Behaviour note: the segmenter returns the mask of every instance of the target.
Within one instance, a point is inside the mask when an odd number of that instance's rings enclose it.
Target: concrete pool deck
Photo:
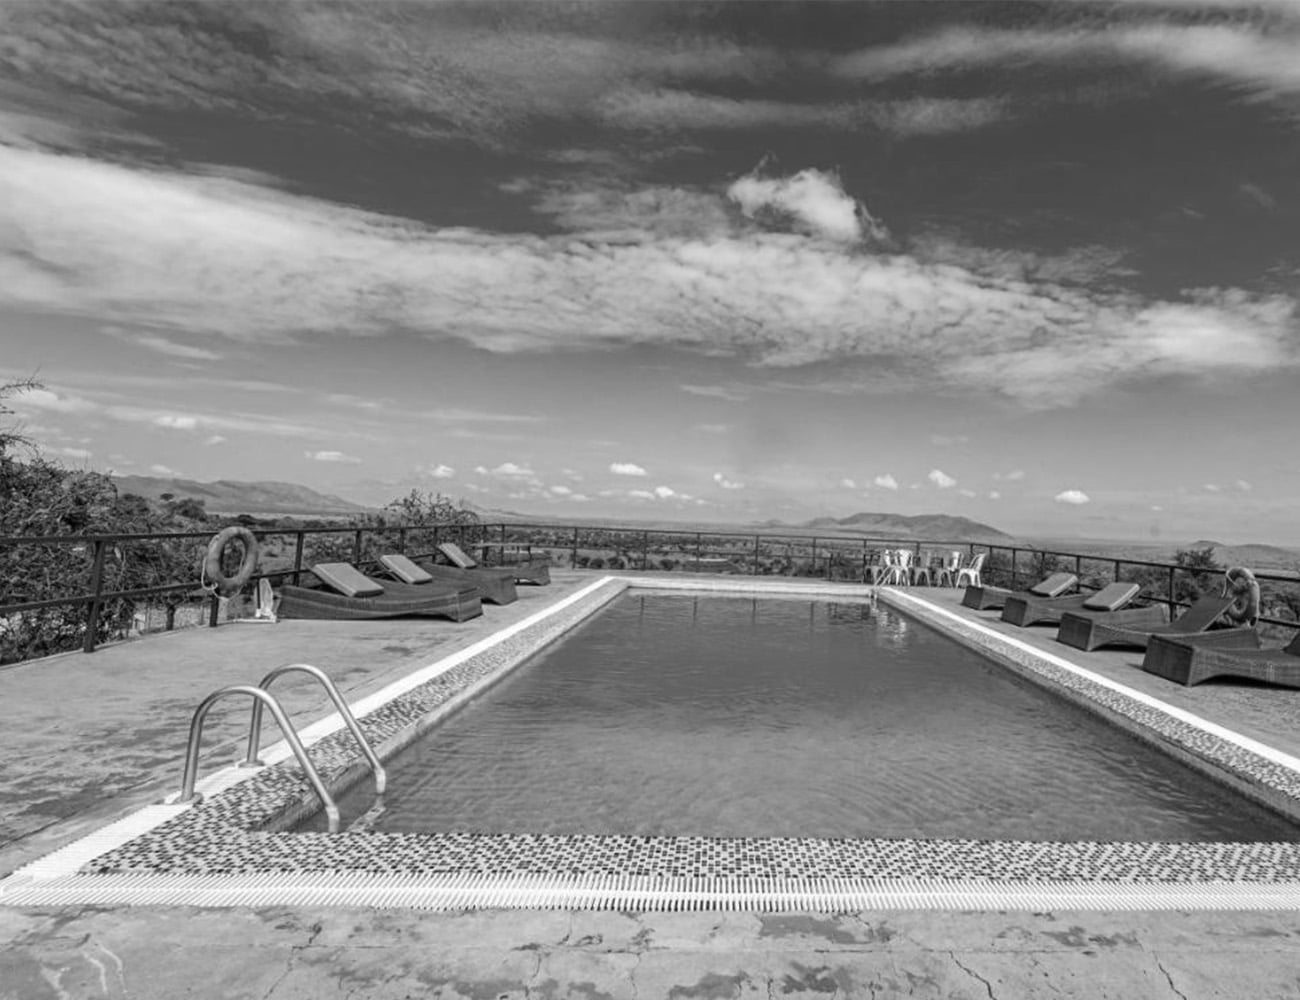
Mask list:
[[[10,943],[0,961],[0,996],[311,996],[497,995],[627,996],[730,996],[772,992],[956,996],[1038,995],[1300,996],[1300,981],[1291,970],[1300,942],[1300,915],[1292,912],[1201,913],[956,913],[889,911],[835,915],[507,912],[422,913],[366,910],[63,906],[0,909],[0,939]],[[334,676],[350,701],[555,603],[601,575],[557,572],[551,588],[520,588],[521,601],[470,622],[281,623],[191,630],[0,670],[0,695],[11,723],[0,729],[0,800],[5,802],[0,869],[3,874],[176,787],[189,715],[202,696],[229,683],[255,683],[267,669],[289,662],[313,662]],[[1068,652],[1071,661],[1294,755],[1300,751],[1293,729],[1300,693],[1259,686],[1212,684],[1186,690],[1141,672],[1133,652]],[[213,714],[204,770],[235,759],[246,722],[246,708]],[[325,697],[296,677],[285,677],[279,690],[299,724],[330,713]],[[970,612],[968,616],[1059,656],[1052,629],[1014,629]],[[955,592],[922,588],[916,593],[944,607],[956,608]],[[206,969],[212,985],[195,980],[194,969]]]

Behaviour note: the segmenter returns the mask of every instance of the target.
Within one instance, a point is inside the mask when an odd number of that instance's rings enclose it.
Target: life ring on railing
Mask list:
[[[1233,567],[1226,571],[1223,596],[1233,595],[1233,602],[1224,613],[1224,617],[1235,626],[1255,625],[1260,615],[1260,587],[1252,571],[1244,567]]]
[[[230,526],[217,533],[209,543],[202,568],[204,584],[209,582],[225,595],[233,594],[239,590],[249,581],[256,569],[258,558],[258,543],[254,534],[248,528],[240,526]],[[225,549],[236,540],[242,543],[244,551],[240,565],[235,575],[226,575],[222,566],[222,559]]]

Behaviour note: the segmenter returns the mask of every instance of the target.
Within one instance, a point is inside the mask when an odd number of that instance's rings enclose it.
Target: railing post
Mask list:
[[[354,566],[361,567],[361,557],[363,544],[362,540],[363,532],[359,528],[354,534],[353,558],[352,561]]]
[[[645,571],[647,567],[648,552],[649,530],[643,531],[641,558],[641,563],[640,567],[641,571]]]
[[[87,610],[83,651],[87,653],[93,652],[95,647],[95,637],[101,609],[102,579],[104,558],[107,544],[104,539],[97,539],[94,543],[90,586],[92,598]]]
[[[817,574],[818,540],[817,536],[813,536],[811,541],[812,555],[812,562],[810,575],[815,577]]]
[[[571,568],[577,568],[578,549],[579,541],[579,529],[576,525],[573,529],[573,535],[571,551]]]
[[[1121,569],[1121,560],[1115,560],[1113,564],[1113,572],[1112,581],[1117,583],[1120,579]]]
[[[301,529],[295,533],[296,537],[294,563],[292,578],[293,585],[298,586],[300,582],[304,552],[305,534]]]
[[[1175,574],[1176,570],[1174,566],[1170,566],[1168,570],[1168,588],[1167,590],[1170,616],[1171,622],[1174,617],[1177,604],[1175,593]]]
[[[1010,583],[1010,587],[1013,591],[1017,586],[1017,566],[1018,548],[1013,546],[1011,549],[1011,559],[1010,570],[1011,576]]]
[[[697,532],[695,557],[696,565],[695,567],[697,571],[701,568],[700,564],[700,560],[702,556],[702,532]]]
[[[1081,579],[1082,575],[1081,566],[1082,557],[1076,554],[1075,559],[1075,576]]]
[[[398,529],[398,553],[405,554],[407,546],[407,527],[402,527]]]
[[[758,564],[760,548],[760,537],[757,533],[754,537],[754,543],[753,556],[751,566],[751,575],[758,575]]]

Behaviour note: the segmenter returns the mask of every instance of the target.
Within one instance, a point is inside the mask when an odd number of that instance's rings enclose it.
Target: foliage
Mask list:
[[[201,501],[186,499],[156,505],[137,495],[119,495],[111,478],[98,472],[66,469],[42,455],[16,431],[0,428],[0,537],[53,536],[194,531],[208,520]],[[26,543],[0,546],[0,604],[28,603],[84,595],[91,590],[95,544]],[[133,590],[194,579],[198,566],[195,540],[121,541],[104,551],[101,572],[104,590]],[[0,663],[81,647],[85,637],[87,612],[84,603],[23,611],[0,622]],[[125,599],[111,602],[102,609],[95,630],[96,643],[128,634],[135,617],[136,603]],[[34,380],[0,386],[0,413],[12,414],[3,399],[40,386]]]

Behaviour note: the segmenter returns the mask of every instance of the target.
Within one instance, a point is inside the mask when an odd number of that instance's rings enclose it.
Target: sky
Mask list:
[[[0,381],[36,376],[44,387],[10,401],[30,439],[69,467],[206,480],[283,480],[377,506],[418,488],[490,508],[551,517],[738,523],[872,512],[961,514],[1017,535],[1300,544],[1300,401],[1300,3],[592,2],[8,2],[0,3]]]

